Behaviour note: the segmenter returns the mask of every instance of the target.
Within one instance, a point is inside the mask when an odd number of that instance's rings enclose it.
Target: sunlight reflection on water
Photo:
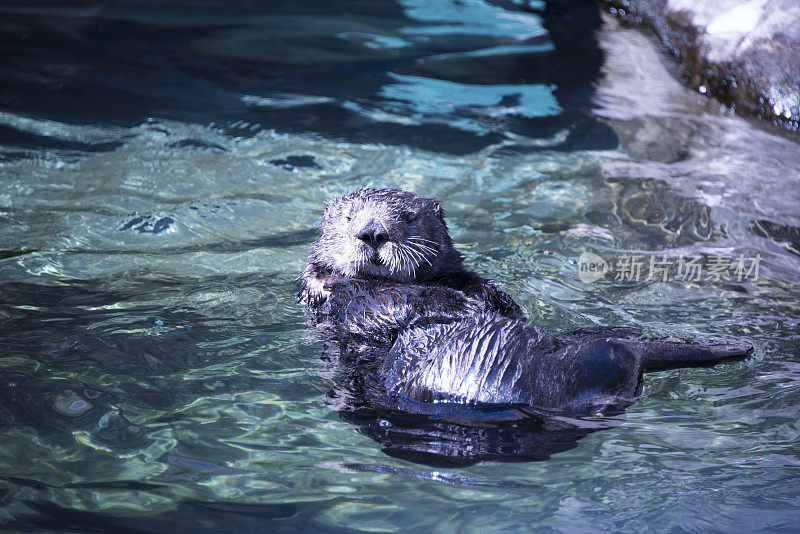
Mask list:
[[[630,30],[607,28],[600,40],[607,56],[594,104],[620,149],[567,145],[579,124],[566,119],[557,130],[529,136],[507,124],[479,122],[494,113],[515,119],[552,115],[555,123],[574,111],[561,87],[545,85],[471,84],[390,72],[372,97],[359,100],[359,111],[379,109],[421,124],[440,122],[480,133],[480,145],[464,154],[418,147],[412,129],[406,144],[262,126],[270,113],[352,103],[352,96],[253,91],[234,101],[264,116],[225,122],[149,119],[126,126],[82,125],[0,111],[0,125],[18,136],[0,145],[0,325],[0,420],[4,429],[0,519],[27,529],[65,522],[79,531],[108,520],[127,528],[215,528],[252,531],[269,523],[290,530],[370,529],[515,531],[535,525],[542,529],[619,530],[678,525],[686,529],[791,528],[800,491],[796,481],[800,378],[797,347],[800,314],[797,144],[695,101],[651,60],[656,47]],[[648,376],[642,400],[629,409],[624,425],[585,437],[576,447],[543,462],[432,469],[385,456],[377,443],[353,430],[325,400],[332,380],[293,294],[326,198],[365,186],[398,186],[441,199],[454,237],[471,267],[503,284],[536,323],[560,331],[596,324],[636,324],[659,334],[697,333],[751,341],[758,349],[752,360],[709,370],[682,369]],[[762,277],[749,283],[582,283],[575,260],[586,249],[602,255],[624,252],[764,255]],[[527,37],[544,32],[537,16],[470,1],[476,23],[457,34]],[[399,32],[403,39],[450,33],[464,12],[433,12],[423,3],[404,2],[406,16],[421,24]],[[630,67],[645,68],[657,84],[644,84]],[[639,88],[661,104],[639,101]],[[39,140],[25,148],[24,135]]]

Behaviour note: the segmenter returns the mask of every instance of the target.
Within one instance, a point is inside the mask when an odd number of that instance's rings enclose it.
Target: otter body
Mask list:
[[[358,378],[371,402],[392,409],[426,412],[428,404],[471,405],[520,405],[547,412],[580,416],[619,411],[639,398],[642,372],[689,366],[710,366],[725,360],[745,358],[752,348],[676,339],[640,340],[641,331],[633,328],[593,328],[556,336],[538,327],[527,325],[521,309],[501,288],[466,269],[449,236],[438,202],[397,189],[364,189],[328,202],[322,219],[320,239],[314,244],[307,268],[302,272],[299,298],[314,310],[319,326],[351,355],[347,370]]]

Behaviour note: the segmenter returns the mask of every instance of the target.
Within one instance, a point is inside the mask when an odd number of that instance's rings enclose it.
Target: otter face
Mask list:
[[[343,277],[376,277],[401,282],[426,280],[448,266],[460,266],[460,256],[453,249],[438,201],[397,189],[364,189],[327,201],[320,229],[321,236],[314,246],[313,259]]]

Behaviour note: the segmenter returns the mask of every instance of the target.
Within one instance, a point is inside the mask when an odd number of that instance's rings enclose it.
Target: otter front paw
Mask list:
[[[331,294],[332,290],[336,284],[341,282],[340,278],[333,276],[319,276],[317,277],[311,277],[303,279],[303,284],[298,296],[301,301],[312,307],[317,307],[327,301]]]

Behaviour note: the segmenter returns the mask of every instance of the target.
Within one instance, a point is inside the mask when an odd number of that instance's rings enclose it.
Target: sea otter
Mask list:
[[[559,416],[580,417],[617,413],[635,401],[641,393],[643,372],[685,367],[712,366],[723,361],[744,358],[753,351],[749,346],[677,339],[642,339],[638,328],[599,327],[558,335],[525,323],[524,313],[509,295],[493,283],[464,268],[461,254],[454,248],[438,201],[398,189],[364,189],[327,201],[321,223],[320,232],[300,281],[299,299],[312,309],[318,325],[347,361],[342,368],[362,398],[360,402],[403,413],[427,414],[456,413],[461,408],[510,406]]]

